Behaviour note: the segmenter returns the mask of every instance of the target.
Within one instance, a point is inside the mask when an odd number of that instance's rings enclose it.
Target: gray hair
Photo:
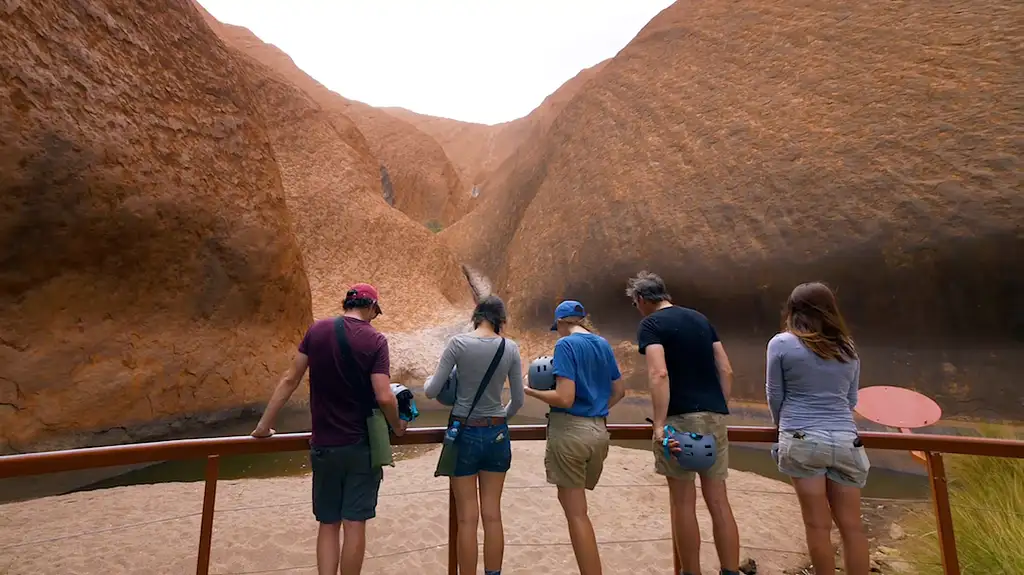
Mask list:
[[[633,300],[640,298],[646,301],[651,302],[671,301],[671,296],[668,292],[664,280],[656,274],[646,271],[641,271],[635,277],[631,278],[627,281],[626,295]]]

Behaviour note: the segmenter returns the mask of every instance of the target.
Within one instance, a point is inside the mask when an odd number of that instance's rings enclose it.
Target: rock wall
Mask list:
[[[164,433],[191,417],[230,416],[245,406],[265,402],[267,391],[290,360],[294,346],[311,319],[310,293],[298,245],[293,234],[270,139],[235,60],[185,0],[156,0],[142,4],[112,0],[9,2],[0,15],[0,290],[0,451],[118,442]]]
[[[346,139],[352,141],[360,152],[368,152],[379,159],[387,169],[394,187],[394,207],[422,225],[435,222],[446,227],[467,212],[470,187],[464,186],[442,147],[435,140],[412,125],[385,112],[362,103],[347,99],[328,89],[300,69],[289,56],[273,45],[263,42],[246,28],[221,23],[197,6],[217,33],[230,45],[262,64],[304,92],[324,110],[335,115],[340,114],[360,135],[348,134]]]
[[[233,46],[246,70],[245,76],[267,126],[282,178],[290,216],[303,255],[312,293],[314,318],[327,317],[341,312],[346,291],[353,282],[369,281],[379,288],[384,315],[374,324],[386,332],[412,330],[447,321],[453,312],[471,304],[471,292],[460,267],[431,231],[389,206],[382,194],[380,165],[357,128],[354,133],[342,128],[352,121],[337,107],[328,108],[279,71]],[[243,28],[223,26],[207,14],[208,23],[231,44],[252,34]],[[396,373],[405,367],[400,353],[394,360]]]
[[[562,85],[527,116],[515,120],[494,125],[479,124],[419,114],[403,108],[384,108],[388,113],[415,126],[436,140],[457,168],[461,181],[474,187],[487,181],[493,172],[535,133],[545,130],[562,109],[609,60],[583,70]]]
[[[558,299],[569,295],[585,300],[605,326],[619,325],[628,337],[638,319],[622,294],[625,278],[646,267],[667,278],[678,302],[700,308],[735,339],[749,338],[760,346],[777,330],[780,305],[796,283],[819,278],[835,286],[858,339],[867,346],[977,349],[976,368],[987,354],[1011,356],[1024,350],[1024,198],[1021,174],[1024,78],[1018,39],[1024,27],[1024,7],[995,2],[863,2],[853,6],[813,2],[797,5],[752,0],[732,3],[679,1],[658,16],[565,106],[542,137],[524,142],[514,167],[507,161],[488,181],[489,193],[500,197],[445,233],[459,254],[494,278],[520,328],[544,328]],[[1023,398],[1011,372],[1003,372],[998,383],[961,377],[956,390],[940,380],[886,382],[928,386],[953,411],[963,402],[962,390],[991,409],[1019,418]]]

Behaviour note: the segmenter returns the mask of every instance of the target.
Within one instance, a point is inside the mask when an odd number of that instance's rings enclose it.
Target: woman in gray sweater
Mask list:
[[[505,476],[511,464],[511,449],[507,421],[522,407],[525,397],[519,348],[514,341],[506,339],[504,352],[478,403],[470,410],[472,403],[502,340],[500,332],[507,319],[504,303],[496,296],[487,296],[479,302],[473,314],[474,332],[452,336],[441,356],[436,372],[424,387],[425,396],[432,399],[439,395],[453,369],[457,368],[458,382],[452,416],[462,427],[454,471],[450,480],[456,501],[458,528],[458,561],[460,573],[477,574],[477,519],[482,518],[484,537],[483,553],[485,575],[500,575],[504,546],[501,513],[501,498]],[[511,399],[507,405],[502,405],[502,392],[506,378],[509,383]]]
[[[853,575],[867,575],[870,569],[868,543],[861,522],[860,492],[866,482],[870,465],[859,437],[853,415],[859,384],[860,360],[834,295],[828,287],[820,283],[804,283],[794,289],[785,306],[783,331],[772,338],[767,347],[766,391],[772,417],[779,430],[779,442],[773,453],[780,471],[790,476],[801,504],[809,552],[816,573],[834,573],[835,563],[830,537],[833,518],[842,536],[846,573]]]

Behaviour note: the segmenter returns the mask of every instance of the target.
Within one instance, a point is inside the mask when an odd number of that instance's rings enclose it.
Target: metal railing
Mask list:
[[[206,459],[205,483],[196,571],[197,575],[208,575],[209,571],[215,502],[221,457],[227,456],[309,450],[310,433],[289,433],[263,439],[255,439],[247,436],[166,441],[13,455],[0,457],[0,479],[21,476],[174,460]],[[1024,441],[1003,439],[898,433],[861,432],[865,447],[872,449],[924,452],[926,461],[943,568],[946,575],[956,575],[960,573],[943,458],[942,454],[954,454],[1014,458],[1024,458]],[[777,439],[777,430],[766,427],[729,427],[730,443],[774,443]],[[411,428],[404,436],[391,438],[394,445],[440,444],[443,438],[444,428]],[[449,491],[448,574],[458,575],[456,540],[458,527],[454,494]],[[608,424],[611,440],[650,440],[652,431],[650,425],[626,424]],[[511,425],[510,436],[513,441],[546,440],[546,427],[542,425]],[[680,568],[679,556],[674,556],[676,573]]]

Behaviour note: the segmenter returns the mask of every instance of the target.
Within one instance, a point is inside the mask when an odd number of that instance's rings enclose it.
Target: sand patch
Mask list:
[[[203,489],[201,482],[121,487],[0,505],[0,572],[6,575],[73,574],[135,575],[194,573]],[[221,575],[260,573],[314,574],[316,526],[310,510],[310,480],[307,476],[223,481],[218,484],[211,573]],[[672,570],[667,489],[653,472],[651,455],[642,451],[612,447],[599,488],[588,497],[606,574],[660,574]],[[417,458],[404,460],[385,472],[377,518],[369,523],[366,574],[444,574],[447,555],[447,481],[433,477],[438,447]],[[513,448],[513,467],[508,476],[503,504],[506,541],[504,574],[564,574],[577,572],[564,519],[559,509],[554,488],[544,483],[543,442],[517,442]],[[729,479],[731,498],[739,524],[744,556],[756,559],[760,573],[778,573],[801,564],[806,549],[798,504],[789,485],[752,474],[733,470]],[[710,518],[701,501],[697,510],[705,544],[701,552],[705,573],[715,573],[718,565],[711,539]]]

